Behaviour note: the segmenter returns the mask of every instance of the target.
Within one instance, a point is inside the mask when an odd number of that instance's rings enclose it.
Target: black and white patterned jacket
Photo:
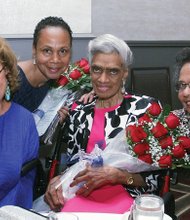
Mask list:
[[[126,94],[121,105],[114,110],[105,114],[105,130],[104,128],[106,145],[109,144],[110,140],[116,136],[120,131],[126,128],[130,124],[135,123],[138,119],[140,117],[144,114],[146,110],[151,104],[154,101],[158,102],[157,100],[151,97],[145,96],[139,96]],[[85,105],[81,103],[70,113],[70,117],[66,124],[66,132],[67,140],[66,140],[68,144],[67,153],[70,158],[79,151],[77,149],[82,149],[86,150],[88,140],[92,126],[94,115],[94,110],[96,99],[92,102]],[[149,192],[154,192],[157,190],[158,184],[157,185],[159,175],[156,174],[154,175],[150,173],[143,173],[142,175],[147,184],[147,188],[137,187],[130,187],[132,188],[126,187],[132,196],[135,196],[142,193]]]

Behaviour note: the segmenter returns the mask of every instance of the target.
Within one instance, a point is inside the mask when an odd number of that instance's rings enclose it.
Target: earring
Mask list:
[[[5,99],[6,101],[10,101],[10,97],[11,95],[9,83],[8,81],[5,93]]]
[[[33,60],[33,64],[36,65],[36,57],[34,56]]]
[[[121,91],[123,95],[125,92],[125,80],[123,78],[122,82],[122,86]]]

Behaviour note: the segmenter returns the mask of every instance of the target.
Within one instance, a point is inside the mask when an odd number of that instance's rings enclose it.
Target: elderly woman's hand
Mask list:
[[[80,99],[79,100],[79,101],[84,103],[85,104],[92,102],[93,99],[95,94],[93,89],[92,91],[86,94],[82,95]]]
[[[64,199],[62,193],[62,188],[60,184],[60,176],[56,176],[58,177],[53,178],[49,183],[46,191],[44,196],[44,200],[50,207],[53,211],[60,211],[64,204]],[[57,187],[59,184],[60,186],[57,189]]]
[[[85,169],[77,174],[74,179],[72,183],[69,185],[72,187],[76,185],[82,183],[80,182],[85,182],[81,188],[75,193],[78,195],[87,196],[95,189],[108,184],[114,185],[117,184],[121,184],[120,179],[121,173],[122,171],[116,168],[108,166],[97,167],[92,167],[89,165],[87,165],[86,169]]]

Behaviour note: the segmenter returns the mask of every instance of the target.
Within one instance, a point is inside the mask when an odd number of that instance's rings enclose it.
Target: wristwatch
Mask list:
[[[132,185],[134,182],[134,180],[132,176],[130,176],[127,180],[127,185]]]

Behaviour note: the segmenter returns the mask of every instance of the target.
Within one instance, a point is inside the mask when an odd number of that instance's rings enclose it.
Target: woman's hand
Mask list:
[[[56,176],[58,177],[53,178],[49,183],[46,191],[44,196],[44,200],[50,207],[53,211],[60,211],[64,204],[64,198],[62,192],[62,188],[60,182],[60,176]],[[60,186],[57,189],[57,187],[59,184]]]
[[[69,108],[65,106],[61,107],[61,108],[58,112],[60,120],[59,118],[59,121],[61,124],[62,124],[67,116],[68,116],[69,112]]]
[[[93,90],[92,91],[86,94],[82,95],[80,99],[79,100],[79,101],[84,103],[85,104],[92,102],[93,99],[95,94]]]
[[[77,195],[88,196],[93,190],[98,188],[104,185],[110,184],[114,185],[117,184],[121,184],[120,179],[121,171],[118,169],[113,167],[107,166],[97,167],[92,167],[89,165],[87,165],[86,169],[85,169],[77,174],[74,179],[72,183],[69,185],[72,187],[76,185],[82,183],[80,182],[85,182],[81,188],[76,192]]]

